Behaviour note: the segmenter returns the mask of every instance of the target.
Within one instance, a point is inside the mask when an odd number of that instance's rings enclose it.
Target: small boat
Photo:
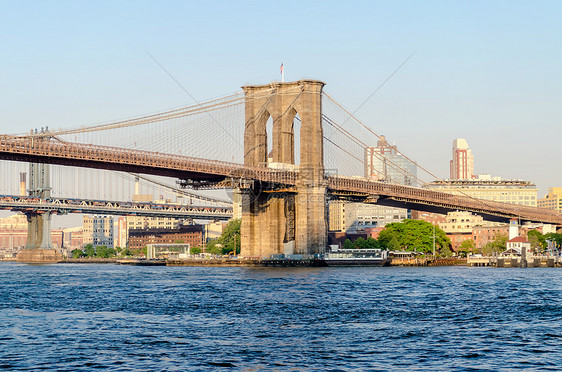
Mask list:
[[[388,266],[391,261],[388,256],[388,251],[377,249],[339,249],[334,247],[330,252],[324,254],[324,260],[327,266]]]

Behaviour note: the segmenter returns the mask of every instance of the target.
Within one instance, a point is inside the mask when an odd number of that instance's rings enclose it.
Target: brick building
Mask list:
[[[200,247],[203,245],[204,231],[204,225],[184,225],[174,229],[137,229],[129,230],[128,247],[132,250],[139,250],[145,247],[149,244],[167,244],[179,242],[186,244],[190,244],[191,247]]]

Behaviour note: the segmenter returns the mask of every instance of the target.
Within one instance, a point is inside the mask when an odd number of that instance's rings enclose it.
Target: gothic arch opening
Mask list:
[[[273,124],[273,120],[272,116],[268,114],[268,118],[265,124],[266,146],[266,166],[270,163],[274,161],[273,156],[274,143],[273,140],[274,140],[273,135],[274,131]]]
[[[299,114],[295,110],[295,114],[293,120],[293,164],[300,165],[301,161],[300,157],[301,151],[301,135],[302,125],[301,120]]]

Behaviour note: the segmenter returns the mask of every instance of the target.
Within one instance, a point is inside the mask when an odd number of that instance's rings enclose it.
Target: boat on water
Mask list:
[[[388,256],[388,251],[377,249],[341,249],[333,247],[331,251],[327,253],[325,253],[323,259],[327,266],[388,266],[391,260]]]

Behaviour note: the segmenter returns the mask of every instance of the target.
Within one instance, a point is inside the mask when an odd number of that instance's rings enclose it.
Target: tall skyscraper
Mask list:
[[[417,168],[416,164],[408,159],[398,151],[396,145],[390,145],[382,135],[377,142],[377,147],[369,147],[365,148],[365,177],[374,180],[412,186],[416,185],[417,173]]]
[[[463,179],[470,179],[474,178],[474,159],[470,149],[466,140],[462,138],[458,138],[453,141],[452,158],[450,165],[450,179],[454,180]]]

